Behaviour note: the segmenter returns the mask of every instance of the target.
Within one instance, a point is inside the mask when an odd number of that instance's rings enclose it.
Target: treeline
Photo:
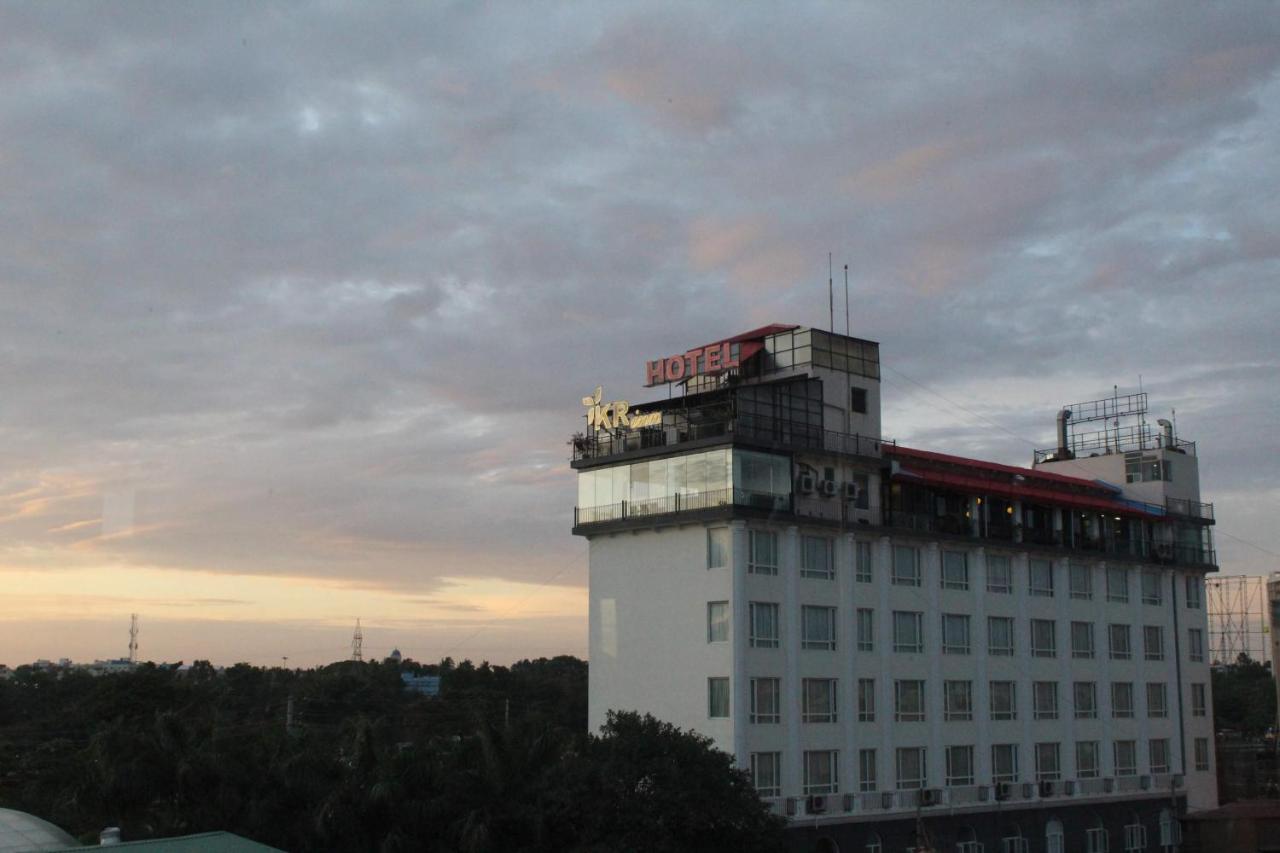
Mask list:
[[[40,815],[90,843],[105,826],[120,826],[128,840],[225,830],[286,850],[453,851],[777,850],[782,848],[780,822],[769,814],[744,775],[703,738],[633,714],[616,715],[599,735],[586,735],[586,663],[570,656],[498,667],[445,660],[439,664],[346,662],[306,671],[236,665],[221,672],[200,661],[186,671],[146,664],[131,672],[97,677],[76,671],[42,672],[23,667],[0,687],[0,805]],[[441,696],[427,698],[405,690],[400,672],[441,675]]]
[[[1276,686],[1270,664],[1254,660],[1245,653],[1240,653],[1235,663],[1212,667],[1213,708],[1215,731],[1230,732],[1246,737],[1257,736],[1276,726],[1277,699]]]

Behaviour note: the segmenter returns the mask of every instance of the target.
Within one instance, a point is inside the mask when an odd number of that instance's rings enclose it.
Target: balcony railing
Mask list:
[[[600,432],[593,435],[577,436],[571,441],[573,461],[607,458],[627,452],[652,448],[673,447],[692,442],[721,437],[735,437],[744,441],[767,445],[816,450],[838,454],[879,457],[883,445],[892,445],[896,442],[877,437],[826,430],[814,425],[743,415],[733,419],[676,426],[655,427],[626,432],[612,433]]]
[[[1214,511],[1213,504],[1173,498],[1166,498],[1165,509],[1169,514],[1210,521],[1214,521]]]
[[[729,506],[746,507],[769,511],[791,512],[792,500],[790,495],[782,495],[730,488],[689,494],[678,494],[661,498],[633,501],[627,501],[592,507],[575,507],[574,527],[639,518],[649,518],[686,512]]]

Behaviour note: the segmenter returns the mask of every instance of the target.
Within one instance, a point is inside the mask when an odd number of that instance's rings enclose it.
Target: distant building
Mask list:
[[[1215,567],[1212,506],[1200,502],[1196,446],[1148,423],[1145,393],[1073,405],[1059,413],[1057,447],[1035,452],[1033,468],[1015,467],[898,445],[881,437],[879,344],[816,329],[772,325],[646,364],[647,385],[668,385],[653,401],[637,406],[596,393],[584,398],[588,428],[571,441],[579,485],[573,532],[589,540],[589,728],[596,730],[610,710],[638,710],[710,737],[746,770],[773,809],[791,818],[796,849],[1072,851],[1143,850],[1175,846],[1181,811],[1216,807],[1204,579]]]
[[[411,673],[405,672],[400,675],[406,690],[426,696],[439,696],[441,678],[437,676],[426,675],[416,676]]]
[[[398,665],[402,659],[402,655],[399,649],[397,648],[392,650],[387,660]]]

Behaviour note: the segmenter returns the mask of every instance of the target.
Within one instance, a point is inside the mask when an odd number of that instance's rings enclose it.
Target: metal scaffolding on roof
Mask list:
[[[1259,663],[1271,660],[1268,623],[1266,577],[1241,575],[1206,578],[1206,589],[1210,663],[1214,665],[1234,663],[1242,652]]]

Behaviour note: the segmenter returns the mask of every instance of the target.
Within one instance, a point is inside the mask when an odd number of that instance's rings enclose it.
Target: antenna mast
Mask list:
[[[362,648],[362,634],[360,620],[358,617],[354,631],[351,645],[352,651],[352,660],[359,662],[363,661]]]
[[[138,635],[139,630],[138,625],[138,614],[131,614],[130,640],[128,648],[129,652],[128,656],[128,660],[131,665],[137,663]]]
[[[829,324],[831,333],[834,334],[834,301],[832,255],[829,251]]]
[[[850,335],[849,298],[848,275],[848,264],[844,264],[844,285],[845,307],[846,331],[846,336]]]

